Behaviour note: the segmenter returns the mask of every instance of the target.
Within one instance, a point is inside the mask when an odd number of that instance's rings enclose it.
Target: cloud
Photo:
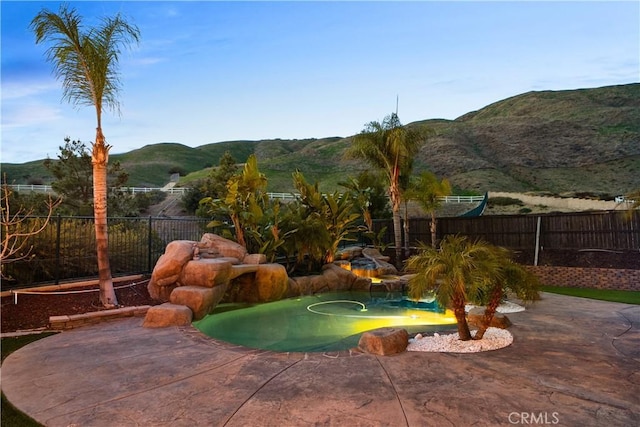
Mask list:
[[[137,58],[130,60],[130,64],[138,66],[148,66],[157,64],[166,61],[166,58],[156,57],[145,57],[141,58]]]
[[[2,118],[2,124],[3,130],[34,127],[46,123],[52,123],[58,121],[62,118],[62,112],[61,108],[55,108],[48,105],[39,103],[35,101],[30,103],[24,104],[17,106],[10,107],[3,111]]]
[[[60,84],[53,80],[48,81],[43,81],[27,83],[17,82],[3,82],[2,87],[2,99],[3,105],[6,101],[19,100],[17,99],[29,98],[41,95],[46,92],[49,92],[53,90],[60,90]]]

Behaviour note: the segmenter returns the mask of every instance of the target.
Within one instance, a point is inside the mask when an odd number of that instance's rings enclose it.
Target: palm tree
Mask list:
[[[119,113],[119,104],[117,97],[120,87],[117,69],[121,47],[126,47],[133,41],[138,42],[140,34],[138,28],[127,23],[119,14],[112,18],[104,18],[101,25],[84,32],[81,18],[75,10],[62,3],[58,15],[43,8],[32,21],[30,26],[36,36],[36,44],[49,41],[52,45],[46,52],[47,60],[53,64],[56,77],[62,80],[63,90],[63,98],[78,106],[82,105],[93,106],[96,112],[96,138],[92,148],[94,210],[97,257],[100,288],[100,301],[106,307],[117,306],[118,302],[114,292],[108,252],[107,213],[107,168],[110,145],[107,145],[102,130],[102,119],[103,105]]]
[[[481,292],[487,288],[488,279],[499,266],[498,257],[495,256],[495,247],[482,241],[472,242],[463,236],[448,236],[443,240],[439,250],[427,245],[422,245],[420,253],[409,258],[407,262],[407,268],[411,271],[415,271],[416,275],[409,280],[409,294],[412,298],[419,299],[428,291],[433,291],[438,302],[441,306],[453,309],[456,320],[460,340],[471,340],[471,336],[466,317],[465,306],[468,301],[477,301]]]
[[[503,298],[505,292],[510,291],[514,292],[518,298],[524,301],[533,301],[539,299],[539,294],[540,284],[538,278],[532,273],[512,260],[507,249],[496,247],[494,254],[497,258],[498,263],[498,267],[493,271],[486,278],[489,285],[486,295],[488,299],[483,317],[474,338],[477,340],[482,339],[494,316],[497,309]]]
[[[437,245],[436,240],[437,225],[436,210],[441,206],[440,198],[451,194],[451,183],[445,178],[439,181],[433,173],[424,171],[413,184],[409,196],[412,199],[417,201],[423,209],[430,214],[431,218],[430,230],[431,236],[431,244],[434,249]]]
[[[388,186],[388,192],[392,208],[393,216],[396,264],[401,265],[402,243],[402,235],[400,211],[402,198],[401,183],[401,176],[409,173],[414,157],[419,150],[422,139],[422,134],[413,130],[403,127],[397,115],[393,113],[384,119],[382,123],[375,121],[368,123],[362,131],[353,138],[352,144],[347,152],[348,156],[363,159],[372,166],[379,169],[385,173]]]

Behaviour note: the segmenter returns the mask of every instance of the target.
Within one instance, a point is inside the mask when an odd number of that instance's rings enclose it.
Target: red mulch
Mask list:
[[[99,303],[98,285],[85,287],[65,290],[59,292],[93,289],[97,291],[80,293],[58,294],[51,292],[43,295],[19,294],[17,300],[17,304],[14,304],[14,296],[1,297],[1,333],[43,328],[49,328],[49,316],[81,314],[105,309]],[[135,281],[123,282],[113,282],[119,307],[126,307],[146,305],[155,305],[160,302],[151,299],[147,290],[148,279],[140,279]]]

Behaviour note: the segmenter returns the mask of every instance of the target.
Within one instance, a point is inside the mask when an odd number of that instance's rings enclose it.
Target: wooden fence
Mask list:
[[[501,215],[470,218],[441,218],[437,220],[437,241],[450,234],[459,234],[468,236],[473,239],[482,239],[490,243],[516,250],[529,250],[537,248],[556,249],[578,249],[635,250],[640,250],[640,211],[606,211],[602,212],[563,213],[536,215]],[[409,219],[409,246],[416,247],[420,242],[431,244],[430,218]],[[375,222],[378,230],[386,225],[387,229],[385,240],[393,243],[393,225],[391,220],[381,220]]]
[[[620,251],[640,251],[640,212],[609,211],[605,212],[507,216],[489,216],[469,218],[440,218],[437,224],[437,240],[442,239],[445,235],[456,234],[466,235],[473,239],[480,238],[494,244],[516,251],[536,252],[542,249],[600,249]],[[46,283],[97,276],[93,218],[76,217],[54,217],[43,232],[29,239],[29,246],[33,246],[33,257],[5,265],[5,272],[16,280],[3,280],[0,285],[1,290],[32,286],[38,283]],[[149,273],[169,242],[175,240],[199,240],[206,229],[207,220],[183,218],[111,218],[109,223],[110,259],[113,275]],[[409,246],[414,247],[420,242],[431,244],[430,218],[410,219]],[[375,220],[375,225],[378,230],[385,226],[387,230],[383,240],[392,246],[394,241],[392,220]],[[362,245],[370,243],[362,236],[353,236],[357,243]]]

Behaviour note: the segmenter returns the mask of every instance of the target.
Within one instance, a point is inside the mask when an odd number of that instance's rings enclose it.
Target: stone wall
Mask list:
[[[603,289],[640,291],[640,270],[624,269],[594,268],[570,267],[546,266],[525,266],[538,277],[543,285],[569,287],[577,287]]]

